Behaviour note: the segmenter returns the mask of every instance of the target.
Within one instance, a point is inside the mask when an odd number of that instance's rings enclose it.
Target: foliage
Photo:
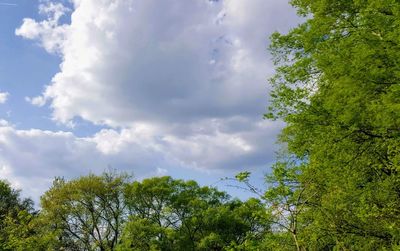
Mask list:
[[[56,178],[52,186],[41,198],[41,211],[35,212],[30,208],[18,207],[3,218],[2,225],[2,240],[0,250],[99,250],[199,250],[264,250],[264,239],[271,235],[270,216],[259,199],[250,199],[244,202],[231,198],[225,193],[211,187],[202,187],[193,181],[174,180],[170,177],[159,177],[131,182],[130,177],[124,174],[105,173],[98,176],[93,174],[68,181],[62,178]],[[8,194],[17,195],[10,201],[19,206],[23,200],[19,199],[19,194],[6,183]]]
[[[30,250],[34,251],[59,250],[60,246],[57,241],[57,235],[48,226],[47,222],[40,218],[37,213],[32,214],[25,210],[21,210],[16,218],[8,217],[7,218],[4,225],[5,227],[5,232],[7,236],[7,241],[3,243],[3,246],[1,250],[10,250],[21,251]]]
[[[300,175],[295,179],[300,183],[297,192],[302,191],[307,201],[301,215],[303,227],[300,242],[310,249],[370,250],[389,249],[400,243],[400,178],[399,174],[400,126],[400,44],[400,2],[392,0],[384,1],[371,0],[339,1],[317,0],[293,0],[292,3],[306,19],[304,23],[293,29],[286,35],[276,33],[272,37],[271,49],[278,67],[277,72],[273,79],[272,103],[266,117],[284,120],[287,124],[281,135],[281,141],[288,145],[289,154],[295,155]]]
[[[13,245],[15,235],[11,231],[11,225],[12,225],[18,228],[24,228],[26,224],[26,218],[30,219],[34,213],[33,210],[33,204],[32,200],[28,199],[22,199],[20,196],[20,191],[12,188],[8,182],[0,180],[0,250],[14,250]],[[29,232],[25,234],[29,236]]]
[[[121,229],[127,217],[127,213],[123,198],[123,191],[126,184],[129,181],[129,177],[123,174],[119,175],[111,173],[105,173],[101,176],[89,175],[67,182],[63,179],[58,178],[54,182],[53,187],[42,196],[41,201],[42,209],[41,214],[43,218],[47,220],[57,234],[61,246],[70,250],[114,250],[118,242]]]
[[[272,173],[266,176],[266,181],[268,182],[269,186],[263,197],[268,205],[268,210],[270,213],[275,232],[275,236],[274,241],[270,240],[270,245],[278,245],[281,250],[287,249],[288,250],[301,250],[302,246],[299,235],[304,227],[304,222],[302,222],[301,216],[307,205],[309,199],[306,195],[305,190],[307,186],[299,181],[301,166],[296,165],[295,160],[288,159],[276,163],[272,168]],[[288,241],[290,239],[293,241]]]
[[[121,247],[137,250],[226,250],[230,247],[238,247],[252,240],[260,240],[270,230],[266,220],[265,207],[256,199],[245,202],[241,202],[237,200],[229,200],[226,194],[209,187],[201,187],[194,181],[173,180],[169,176],[144,180],[143,182],[135,182],[128,186],[126,192],[127,203],[131,217],[125,229]]]

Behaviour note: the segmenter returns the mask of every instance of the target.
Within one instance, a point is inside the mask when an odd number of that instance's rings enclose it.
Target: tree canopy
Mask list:
[[[268,214],[261,200],[253,199],[244,202],[234,198],[212,187],[200,186],[194,181],[175,180],[170,177],[156,177],[134,182],[126,174],[106,173],[101,175],[87,175],[68,181],[62,178],[56,178],[52,186],[41,198],[41,210],[37,212],[19,207],[15,214],[6,217],[1,233],[5,238],[0,250],[61,250],[85,250],[90,251],[135,250],[258,250],[266,237],[272,233]],[[8,192],[14,191],[7,184]],[[17,195],[16,202],[21,201]]]
[[[289,155],[295,158],[300,174],[297,180],[304,195],[307,199],[306,206],[301,215],[303,224],[299,242],[303,249],[331,249],[374,250],[398,247],[400,240],[400,178],[399,174],[400,126],[400,56],[400,2],[392,0],[385,1],[367,0],[348,1],[308,0],[293,0],[292,3],[306,20],[287,34],[273,33],[271,48],[278,71],[271,81],[273,85],[272,102],[265,117],[284,120],[286,124],[280,138],[287,146]]]

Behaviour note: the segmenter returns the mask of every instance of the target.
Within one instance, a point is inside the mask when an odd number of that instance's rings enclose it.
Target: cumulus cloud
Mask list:
[[[109,167],[132,173],[138,178],[156,175],[164,175],[169,174],[169,168],[185,168],[192,167],[199,170],[207,170],[199,167],[211,167],[222,166],[238,170],[238,166],[248,167],[257,166],[264,164],[265,159],[271,158],[273,151],[273,136],[276,132],[270,128],[278,129],[279,125],[256,125],[259,130],[248,128],[243,132],[233,134],[217,121],[213,121],[214,133],[209,135],[201,134],[201,128],[197,127],[198,133],[194,131],[179,136],[173,131],[179,128],[164,129],[163,136],[158,138],[154,136],[154,130],[159,131],[144,124],[140,124],[118,131],[111,129],[104,129],[90,137],[78,137],[70,132],[54,132],[35,129],[25,130],[19,130],[5,120],[0,120],[0,176],[10,181],[17,187],[21,188],[36,199],[50,186],[53,178],[59,176],[69,178],[87,174],[90,172],[99,173],[108,169]],[[270,151],[264,152],[265,148]],[[252,163],[246,160],[251,159]]]
[[[15,32],[16,35],[21,36],[27,39],[37,40],[42,47],[47,51],[51,53],[59,52],[64,43],[66,34],[68,29],[68,25],[60,25],[59,22],[60,18],[70,10],[62,4],[49,1],[40,1],[42,2],[39,6],[39,13],[46,16],[47,18],[45,21],[37,22],[30,18],[24,18],[23,23]]]
[[[202,0],[185,1],[177,0],[72,0],[71,11],[59,1],[44,1],[40,6],[40,12],[46,17],[40,21],[26,18],[15,33],[21,37],[34,40],[50,53],[59,54],[62,61],[59,71],[48,84],[40,96],[25,99],[34,105],[51,107],[53,120],[70,125],[78,118],[109,127],[88,138],[79,138],[70,133],[62,133],[38,131],[19,131],[8,127],[0,134],[11,135],[2,147],[10,149],[8,145],[23,144],[34,135],[40,135],[38,141],[47,140],[46,145],[56,145],[55,149],[43,149],[32,142],[23,147],[25,152],[33,151],[24,160],[33,155],[38,156],[41,167],[56,166],[56,160],[62,159],[64,163],[57,166],[60,173],[71,168],[84,166],[85,160],[94,160],[91,166],[97,165],[101,167],[111,159],[124,166],[130,163],[160,163],[159,168],[149,171],[155,174],[165,173],[165,167],[168,163],[205,170],[237,169],[263,166],[273,159],[275,137],[282,125],[277,122],[262,121],[262,117],[267,101],[268,86],[267,79],[273,68],[266,50],[269,35],[276,30],[285,30],[298,20],[286,1],[264,0],[222,0],[218,1]],[[23,164],[11,160],[4,161],[5,172],[24,172]],[[70,15],[70,24],[60,22],[62,15]],[[80,169],[67,171],[79,173]],[[39,165],[31,170],[39,169]]]
[[[90,172],[99,173],[110,168],[116,168],[132,173],[138,177],[157,172],[161,165],[167,168],[172,165],[177,165],[171,160],[166,159],[164,154],[151,145],[139,141],[141,136],[135,137],[137,131],[131,131],[132,139],[119,145],[118,141],[123,142],[124,134],[114,134],[110,131],[102,131],[92,137],[84,138],[77,137],[69,132],[54,132],[34,129],[28,130],[19,130],[4,120],[0,120],[0,177],[7,179],[17,187],[22,188],[28,194],[34,196],[36,200],[50,185],[54,177],[59,176],[69,178],[87,174]],[[109,141],[109,145],[104,144]],[[118,152],[113,150],[118,148]]]
[[[0,92],[0,104],[3,104],[7,102],[9,95],[9,93],[7,92]]]
[[[111,1],[83,0],[73,0],[74,9],[71,15],[71,23],[59,25],[58,20],[67,10],[59,3],[47,2],[51,6],[41,8],[41,12],[50,14],[46,20],[38,22],[31,19],[25,19],[21,27],[16,30],[16,34],[29,39],[34,39],[43,45],[48,51],[61,53],[63,60],[60,71],[46,88],[40,101],[48,100],[53,110],[54,119],[65,123],[77,116],[95,123],[116,126],[127,126],[138,121],[168,122],[181,120],[186,122],[204,118],[235,116],[239,114],[260,116],[266,103],[267,84],[266,80],[271,67],[267,57],[266,47],[268,35],[277,28],[282,28],[289,13],[293,13],[285,1],[248,0],[212,1],[205,0],[185,1],[170,0],[161,2],[153,0],[146,1],[122,0]]]

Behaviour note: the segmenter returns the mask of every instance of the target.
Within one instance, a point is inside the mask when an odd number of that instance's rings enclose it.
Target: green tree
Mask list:
[[[306,197],[306,192],[305,190],[307,186],[299,181],[301,166],[297,165],[294,160],[287,159],[287,160],[276,163],[272,168],[272,173],[266,176],[266,180],[269,186],[264,195],[263,198],[267,205],[268,210],[271,216],[271,223],[273,224],[275,233],[275,241],[270,240],[271,247],[279,248],[281,250],[303,250],[305,245],[301,243],[300,235],[304,224],[301,218],[302,213],[306,209],[309,198]]]
[[[105,173],[101,176],[89,175],[68,182],[59,178],[54,181],[53,186],[41,197],[41,207],[42,205],[41,217],[46,220],[48,225],[56,232],[59,240],[59,246],[65,249],[72,250],[98,250],[105,251],[114,250],[119,240],[123,225],[127,217],[127,213],[123,197],[123,192],[125,185],[129,182],[129,177],[123,174],[119,175],[111,173]]]
[[[125,195],[128,208],[130,212],[130,219],[124,230],[120,250],[232,250],[250,250],[243,247],[253,245],[258,240],[262,240],[264,235],[269,232],[270,228],[265,219],[267,215],[263,204],[258,200],[253,199],[247,202],[243,202],[236,200],[230,200],[226,194],[210,187],[201,187],[194,181],[175,180],[170,177],[157,177],[133,183],[127,187]]]
[[[141,230],[148,230],[153,233],[153,238],[149,243],[157,241],[157,247],[163,250],[180,250],[184,248],[187,250],[193,250],[199,240],[199,233],[203,220],[201,213],[207,208],[219,206],[229,197],[225,194],[209,187],[199,187],[197,183],[193,181],[185,182],[181,180],[175,180],[170,177],[158,177],[147,179],[142,182],[133,182],[126,190],[126,199],[131,217],[131,222],[127,224],[129,229],[133,230],[133,226],[139,226],[135,220],[141,220],[141,222],[147,222],[145,225],[153,228],[144,228]],[[135,247],[141,242],[132,243],[133,238],[126,238],[130,246]],[[135,234],[138,230],[134,230]],[[153,230],[158,229],[158,231]]]
[[[281,135],[281,141],[287,144],[289,152],[297,158],[297,163],[301,166],[299,178],[300,188],[308,199],[307,204],[301,215],[304,226],[301,242],[311,249],[335,249],[373,250],[391,248],[399,245],[400,239],[400,165],[400,67],[400,2],[393,0],[382,1],[376,0],[333,1],[325,0],[293,0],[292,3],[304,17],[305,21],[285,35],[276,33],[272,37],[271,49],[277,65],[277,72],[272,80],[273,88],[271,95],[272,99],[267,118],[282,119],[287,123]]]
[[[22,218],[21,215],[27,215],[28,218],[33,217],[34,212],[33,205],[33,201],[30,199],[22,199],[20,195],[20,191],[12,188],[8,182],[0,180],[0,250],[14,250],[11,245],[13,236],[10,233],[11,221],[13,226],[21,228],[25,226],[25,222]]]
[[[251,174],[250,172],[242,172],[236,175],[233,180],[245,185],[245,187],[239,187],[253,193],[256,196],[262,201],[264,209],[268,215],[265,219],[271,227],[271,234],[265,236],[264,242],[261,242],[262,250],[304,250],[306,246],[301,240],[301,235],[306,224],[303,220],[303,212],[307,209],[310,198],[306,195],[307,182],[300,182],[302,166],[297,163],[295,158],[286,156],[281,154],[279,162],[275,163],[272,167],[272,172],[266,175],[266,182],[268,185],[267,189],[263,191],[251,184],[249,179]]]
[[[2,250],[24,251],[27,250],[37,251],[54,250],[60,250],[61,246],[58,245],[57,236],[52,230],[49,225],[47,221],[40,217],[40,214],[36,213],[30,213],[25,210],[21,210],[15,218],[11,217],[7,217],[4,223],[4,232],[7,237],[3,243]]]
[[[28,211],[33,211],[33,201],[30,199],[22,199],[20,196],[20,191],[12,188],[7,181],[0,180],[0,222],[4,221],[5,218],[9,215],[16,217],[19,211],[25,210]]]

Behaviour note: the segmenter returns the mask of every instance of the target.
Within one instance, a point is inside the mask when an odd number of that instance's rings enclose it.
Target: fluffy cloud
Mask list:
[[[59,24],[58,19],[68,10],[60,4],[49,2],[40,9],[49,15],[48,19],[38,22],[26,18],[16,34],[39,42],[50,52],[56,51],[62,55],[63,60],[60,71],[46,88],[40,101],[47,100],[53,109],[53,119],[66,123],[78,116],[95,123],[116,126],[127,126],[138,121],[173,122],[179,121],[190,122],[200,119],[225,117],[241,115],[260,117],[266,102],[267,85],[266,79],[271,69],[267,56],[266,47],[268,35],[277,28],[282,28],[288,12],[293,13],[284,1],[248,0],[215,1],[199,0],[182,2],[175,0],[165,1],[103,0],[73,0],[74,10],[71,15],[71,24]]]
[[[0,92],[0,104],[3,104],[7,102],[9,95],[9,93],[7,92]]]
[[[81,172],[79,168],[85,164],[84,160],[95,160],[89,165],[102,167],[111,160],[115,160],[117,167],[135,163],[146,166],[150,163],[160,163],[159,168],[149,171],[155,173],[164,173],[165,166],[171,164],[210,170],[247,168],[266,165],[273,158],[275,137],[282,124],[263,121],[262,117],[267,101],[267,79],[273,68],[269,60],[266,49],[268,36],[275,30],[285,30],[298,20],[286,1],[264,0],[227,0],[223,1],[197,0],[190,1],[172,0],[72,0],[71,10],[63,6],[60,1],[44,1],[40,6],[40,12],[47,17],[41,21],[26,18],[15,33],[24,38],[34,40],[50,53],[59,54],[62,60],[59,71],[45,88],[40,96],[25,99],[37,106],[50,105],[54,121],[68,124],[78,118],[109,127],[88,138],[79,138],[70,133],[61,133],[37,131],[19,131],[7,128],[0,134],[11,135],[2,147],[9,150],[8,145],[25,144],[25,139],[33,142],[24,146],[25,153],[39,156],[40,160],[32,165],[53,166],[60,172]],[[4,165],[6,172],[29,172],[23,168],[18,170],[11,168],[22,164],[7,159]],[[45,139],[48,146],[56,145],[55,149],[42,149],[39,142]],[[70,15],[70,23],[61,22],[62,15]],[[45,175],[36,171],[31,175]],[[64,164],[54,161],[62,159]],[[39,166],[30,170],[40,170]]]
[[[264,164],[265,159],[271,158],[273,151],[273,136],[276,132],[270,128],[279,129],[277,125],[268,126],[261,124],[255,126],[262,127],[268,130],[247,127],[242,133],[231,133],[229,127],[217,120],[211,123],[214,128],[214,134],[207,135],[201,132],[202,128],[198,125],[190,133],[184,132],[179,137],[174,131],[180,128],[171,128],[163,131],[163,137],[158,138],[154,137],[155,132],[160,130],[145,124],[138,124],[130,128],[119,131],[111,129],[104,129],[90,137],[78,137],[69,132],[54,132],[35,129],[25,130],[19,130],[4,120],[0,120],[0,176],[10,181],[17,187],[22,188],[29,195],[37,199],[50,185],[54,177],[60,176],[70,178],[86,174],[90,172],[99,173],[111,167],[132,173],[138,178],[146,177],[154,175],[168,175],[172,169],[192,167],[199,170],[205,170],[198,167],[214,167],[219,166],[229,168],[236,172],[241,165],[248,167]],[[232,123],[238,124],[248,122],[236,119]],[[259,142],[255,146],[252,142]],[[197,129],[200,133],[194,133]],[[270,151],[264,152],[265,148]]]
[[[37,22],[30,18],[24,18],[22,26],[15,30],[15,34],[23,37],[27,39],[38,40],[40,43],[48,52],[53,53],[59,52],[64,42],[68,26],[59,24],[59,19],[70,10],[60,3],[46,2],[41,1],[44,2],[39,5],[39,13],[46,16],[47,18],[45,21]]]
[[[37,199],[39,195],[49,187],[54,177],[59,176],[70,178],[85,174],[90,172],[99,173],[110,168],[116,168],[132,173],[139,178],[163,170],[161,166],[165,168],[176,164],[173,160],[169,160],[154,146],[140,142],[142,135],[138,135],[139,131],[129,131],[130,140],[125,140],[126,132],[120,134],[110,131],[102,131],[92,137],[86,138],[79,138],[68,132],[53,132],[34,129],[28,130],[18,130],[2,119],[0,125],[0,177],[7,179],[17,187],[22,188],[29,195]]]

